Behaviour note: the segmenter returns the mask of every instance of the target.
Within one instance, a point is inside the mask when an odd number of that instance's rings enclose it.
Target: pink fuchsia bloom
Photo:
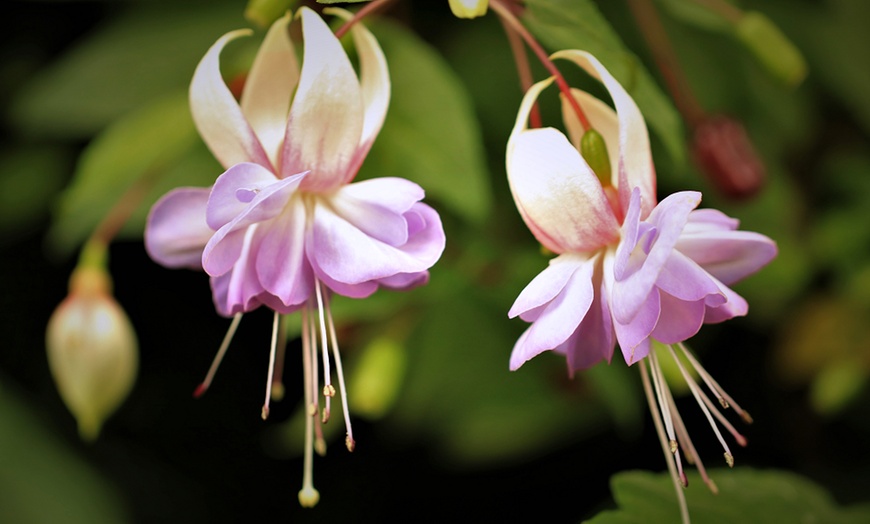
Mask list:
[[[603,83],[616,109],[580,90],[572,89],[572,95],[606,144],[611,173],[595,173],[580,151],[584,130],[576,113],[563,96],[563,114],[567,135],[553,128],[529,129],[529,114],[540,93],[554,80],[538,82],[526,93],[507,146],[506,167],[512,194],[522,218],[540,243],[558,256],[520,293],[508,315],[532,323],[515,344],[510,360],[512,371],[542,352],[552,350],[566,356],[570,374],[611,358],[617,343],[628,366],[640,361],[645,385],[653,378],[656,399],[650,405],[664,420],[668,433],[660,432],[664,444],[673,455],[675,478],[685,480],[677,451],[679,441],[706,475],[676,410],[651,344],[663,343],[681,366],[673,346],[683,353],[725,407],[731,406],[748,418],[719,387],[681,343],[696,334],[703,323],[717,323],[747,313],[747,302],[728,286],[760,269],[777,254],[775,243],[761,234],[737,230],[738,222],[713,209],[697,209],[702,194],[692,191],[677,192],[657,204],[656,181],[645,122],[635,102],[609,73],[591,54],[575,50],[558,52],[552,57],[569,60]],[[742,443],[746,442],[720,414],[687,371],[684,375],[715,430],[714,415]],[[722,437],[729,464],[731,455]],[[652,365],[652,372],[647,371],[646,360]]]
[[[228,339],[242,314],[263,305],[275,311],[269,384],[273,375],[278,315],[302,310],[306,402],[311,413],[306,432],[306,473],[300,499],[303,505],[315,505],[318,496],[312,485],[310,471],[313,428],[320,406],[316,356],[318,340],[322,350],[324,421],[328,418],[333,388],[328,347],[332,345],[342,395],[349,450],[354,447],[329,300],[332,293],[355,298],[367,297],[381,287],[405,290],[428,282],[428,269],[439,259],[446,242],[438,213],[421,201],[425,193],[417,184],[400,178],[383,178],[351,183],[383,124],[390,97],[390,83],[386,60],[374,36],[358,23],[351,29],[359,60],[359,77],[337,38],[314,10],[300,9],[304,47],[301,70],[288,32],[289,14],[272,25],[255,58],[238,103],[220,75],[219,56],[226,43],[249,32],[243,30],[226,33],[209,50],[196,69],[190,90],[191,110],[200,135],[226,170],[210,188],[179,188],[165,195],[152,209],[144,238],[149,255],[165,267],[203,269],[209,274],[216,308],[223,316],[235,316]],[[262,416],[268,415],[269,385]],[[350,14],[341,10],[330,11],[348,19]],[[211,380],[215,365],[200,389]],[[226,339],[215,364],[226,350]]]

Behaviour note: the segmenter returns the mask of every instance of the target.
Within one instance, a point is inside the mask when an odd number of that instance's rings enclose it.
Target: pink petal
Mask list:
[[[510,370],[516,370],[525,362],[544,351],[554,349],[562,344],[572,335],[587,313],[594,299],[594,289],[592,278],[597,257],[583,262],[579,265],[559,294],[548,303],[537,319],[523,335],[514,347],[510,361]]]
[[[513,318],[519,315],[523,320],[532,321],[538,317],[528,318],[524,314],[550,302],[562,291],[570,278],[587,259],[581,255],[571,254],[564,254],[550,260],[548,267],[538,274],[522,291],[515,301],[508,314],[509,318]]]
[[[235,217],[220,228],[209,241],[203,252],[202,266],[210,276],[219,276],[230,270],[242,253],[242,243],[247,228],[253,225],[273,218],[282,212],[304,177],[305,173],[278,181],[249,193],[242,192],[241,196],[255,195]],[[229,201],[228,193],[240,194],[239,190],[247,191],[250,189],[246,184],[251,181],[249,165],[243,164],[226,171],[216,182],[215,187],[222,189],[213,195],[217,202]],[[209,215],[216,220],[224,214],[218,204],[212,205],[210,197],[209,208]]]
[[[651,335],[656,340],[664,344],[672,344],[684,341],[696,334],[704,321],[705,313],[705,305],[703,300],[689,301],[682,300],[665,293],[660,293],[661,309],[659,318]]]
[[[377,280],[378,284],[391,289],[398,290],[406,290],[426,284],[429,279],[429,270],[413,273],[401,273]]]
[[[679,251],[697,263],[712,275],[726,284],[732,284],[754,273],[771,261],[777,254],[777,246],[770,238],[757,233],[745,231],[731,231],[719,229],[704,231],[683,235],[676,246]]]
[[[212,293],[216,308],[221,315],[228,317],[241,312],[248,312],[262,305],[260,297],[265,291],[257,278],[250,254],[252,249],[257,250],[259,243],[257,227],[255,226],[241,232],[241,239],[239,243],[239,255],[231,269],[220,275],[211,278]]]
[[[647,129],[641,112],[631,97],[619,83],[595,57],[585,51],[573,50],[563,50],[552,55],[553,59],[566,59],[572,61],[594,77],[602,81],[613,101],[619,121],[619,160],[618,165],[619,181],[617,185],[623,210],[628,208],[631,190],[635,187],[640,187],[643,202],[642,217],[646,216],[656,204],[656,179],[651,154]],[[609,140],[608,147],[613,147]]]
[[[592,303],[584,318],[571,337],[563,344],[570,373],[591,367],[602,360],[611,361],[615,344],[615,337],[611,313],[607,299],[607,287],[602,278],[600,266],[596,268],[592,283],[596,286],[596,292]]]
[[[313,171],[301,186],[307,191],[325,191],[338,187],[346,181],[352,160],[357,153],[363,128],[364,110],[360,86],[352,66],[339,41],[321,18],[308,7],[300,8],[305,43],[302,69],[296,94],[291,107],[285,137],[281,171],[282,177],[308,170]]]
[[[423,190],[413,182],[398,178],[380,178],[352,184],[339,190],[331,200],[331,205],[336,214],[355,225],[368,235],[380,241],[396,247],[403,245],[409,240],[409,225],[404,218],[396,219],[414,206],[424,195]]]
[[[649,338],[656,326],[661,310],[660,293],[655,288],[651,293],[647,294],[637,312],[629,322],[623,324],[614,314],[614,330],[626,363],[630,365],[645,357],[649,350]]]
[[[255,267],[257,278],[264,289],[278,298],[284,306],[295,306],[303,303],[311,296],[313,289],[313,274],[305,254],[306,211],[302,199],[294,199],[282,213],[262,226],[262,241],[256,253]]]
[[[726,285],[719,282],[720,288],[720,292],[725,296],[726,300],[724,304],[713,306],[707,305],[704,320],[705,323],[718,323],[732,318],[738,316],[745,316],[748,312],[748,304],[744,298],[732,290]]]
[[[178,188],[163,196],[151,209],[147,222],[144,239],[146,251],[153,260],[166,267],[175,268],[187,267],[193,269],[202,269],[202,251],[214,232],[206,222],[206,206],[210,191],[206,188]]]
[[[685,301],[696,301],[704,299],[706,304],[711,306],[720,305],[726,301],[725,296],[721,292],[715,280],[712,276],[686,256],[675,250],[667,260],[657,280],[656,285],[659,289],[677,299]]]
[[[368,235],[364,230],[377,229],[378,224],[367,223],[361,224],[353,223],[335,213],[329,206],[320,204],[315,207],[312,226],[306,242],[315,270],[320,270],[331,279],[346,284],[359,284],[388,277],[400,273],[412,273],[427,270],[440,258],[445,241],[440,219],[435,211],[425,204],[417,203],[404,215],[394,214],[391,219],[384,215],[377,217],[385,227],[392,229],[396,223],[409,223],[405,215],[414,215],[414,221],[422,221],[425,227],[409,238],[404,245],[392,246]]]
[[[206,220],[210,227],[215,230],[219,229],[242,213],[248,206],[253,197],[267,187],[279,181],[272,172],[258,164],[248,163],[242,163],[233,166],[218,177],[211,191],[206,212]]]
[[[250,30],[238,30],[225,34],[210,48],[197,67],[191,83],[189,96],[192,115],[197,128],[204,141],[218,160],[225,168],[243,162],[253,162],[272,169],[268,157],[223,79],[220,72],[219,55],[224,46],[233,39],[250,34]]]
[[[596,176],[563,134],[551,128],[524,131],[512,135],[508,144],[507,165],[508,180],[517,207],[530,230],[545,247],[557,253],[594,251],[616,240],[618,236],[619,227],[602,188]]]
[[[290,12],[273,23],[258,51],[246,80],[240,103],[242,112],[253,129],[269,158],[273,170],[277,170],[279,149],[283,143],[290,105],[291,97],[299,78],[299,69],[293,45],[288,32],[288,27],[292,19]]]
[[[655,228],[655,235],[650,246],[633,245],[625,241],[620,244],[616,254],[618,263],[627,259],[626,252],[636,254],[641,248],[647,255],[641,266],[634,272],[618,278],[613,290],[613,312],[617,321],[622,324],[628,324],[647,300],[665,264],[672,253],[690,212],[698,205],[701,197],[700,193],[687,191],[672,194],[660,203],[649,216],[648,223]],[[626,228],[630,227],[628,218],[626,218]]]

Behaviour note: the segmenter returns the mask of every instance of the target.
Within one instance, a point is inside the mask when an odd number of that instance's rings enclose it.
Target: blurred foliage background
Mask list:
[[[509,373],[508,356],[524,325],[505,316],[515,296],[547,262],[515,210],[504,176],[504,147],[522,95],[504,32],[493,14],[471,21],[455,19],[444,2],[399,1],[367,23],[383,45],[394,86],[388,119],[359,177],[400,175],[420,183],[444,220],[449,245],[428,286],[408,293],[380,292],[365,301],[336,298],[358,448],[350,455],[335,438],[326,458],[315,458],[315,483],[322,496],[317,508],[304,511],[295,500],[301,479],[301,364],[291,341],[285,371],[287,394],[266,423],[259,418],[268,359],[270,314],[263,310],[246,315],[211,390],[198,401],[191,397],[230,323],[215,314],[205,274],[163,269],[148,258],[140,242],[145,214],[157,197],[176,185],[210,185],[221,169],[197,136],[187,109],[186,92],[194,67],[209,46],[227,30],[250,26],[242,0],[209,1],[12,1],[0,50],[2,141],[0,148],[0,327],[0,519],[4,522],[211,522],[360,519],[527,521],[545,515],[559,521],[628,522],[677,519],[668,479],[627,469],[665,470],[636,373],[619,359],[568,379],[563,358],[547,354]],[[651,131],[661,196],[675,190],[701,189],[707,206],[719,208],[779,242],[780,255],[771,265],[735,288],[751,302],[750,316],[703,329],[691,343],[713,375],[756,419],[744,432],[751,445],[736,451],[737,469],[714,471],[723,494],[712,498],[696,480],[686,494],[697,522],[720,522],[752,513],[760,523],[814,514],[822,522],[868,522],[870,371],[870,76],[870,4],[861,0],[746,0],[732,5],[765,13],[804,55],[810,73],[800,85],[788,84],[764,55],[771,42],[745,42],[728,26],[690,0],[655,1],[689,83],[705,111],[741,120],[767,168],[766,185],[750,199],[730,201],[693,165],[687,126],[674,107],[626,1],[530,0],[523,19],[548,49],[585,48],[598,55],[637,99]],[[45,356],[45,325],[63,296],[80,245],[126,188],[144,175],[151,189],[110,250],[115,294],[134,324],[140,343],[140,371],[134,390],[94,443],[83,443],[51,380]],[[690,397],[679,401],[699,452],[714,467],[722,454]],[[224,62],[227,79],[245,72],[262,33],[228,47]],[[545,123],[558,124],[557,114],[545,107]]]

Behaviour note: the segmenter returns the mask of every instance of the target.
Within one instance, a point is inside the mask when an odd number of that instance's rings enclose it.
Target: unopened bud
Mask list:
[[[695,129],[692,147],[694,157],[698,165],[720,192],[730,197],[738,199],[752,196],[762,187],[766,176],[764,167],[742,125],[733,119],[722,116],[715,116],[701,122]]]
[[[580,142],[580,152],[582,156],[601,182],[602,186],[606,187],[612,185],[612,174],[610,161],[605,141],[601,135],[596,130],[589,128],[583,135]]]
[[[456,17],[470,19],[485,15],[487,11],[489,0],[449,0],[450,9]]]
[[[111,280],[103,268],[80,267],[73,273],[70,283],[70,294],[56,309],[48,323],[46,339],[48,361],[51,372],[62,399],[77,420],[81,437],[87,441],[96,438],[105,419],[125,400],[133,385],[138,367],[138,349],[135,333],[127,315],[111,295]]]
[[[753,11],[747,11],[737,23],[735,27],[737,37],[755,56],[761,64],[776,78],[788,86],[795,86],[801,83],[807,74],[807,63],[798,49],[780,30],[771,20],[761,13]]]

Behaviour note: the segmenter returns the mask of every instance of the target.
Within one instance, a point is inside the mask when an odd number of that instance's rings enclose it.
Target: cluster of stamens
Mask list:
[[[717,493],[718,489],[712,479],[708,476],[703,464],[689,436],[666,381],[657,352],[654,350],[649,353],[649,358],[639,361],[643,384],[658,435],[662,445],[675,486],[688,487],[688,480],[683,468],[680,450],[682,448],[687,462],[696,466],[702,478],[712,492]],[[733,409],[747,424],[752,422],[750,415],[733,400],[701,365],[683,343],[665,346],[723,448],[726,464],[732,468],[734,464],[733,455],[720,430],[717,421],[731,434],[741,447],[748,445],[746,438],[738,432],[699,385],[675,350],[675,346],[717,399],[722,409]],[[676,489],[684,523],[688,521],[688,511],[682,490]]]
[[[303,484],[298,496],[301,506],[312,507],[319,501],[319,494],[313,485],[313,455],[315,451],[322,456],[327,452],[322,426],[329,421],[331,412],[331,401],[338,391],[332,384],[330,360],[330,347],[335,363],[343,414],[347,432],[345,442],[347,449],[353,451],[355,446],[349,414],[344,377],[335,326],[331,313],[328,294],[323,291],[321,281],[315,280],[314,297],[310,298],[301,310],[302,322],[302,348],[305,418],[305,438]],[[285,346],[280,312],[274,311],[265,399],[260,416],[266,421],[270,412],[270,400],[281,400],[284,392],[282,374]],[[198,398],[208,389],[241,320],[242,314],[238,313],[234,317],[205,379],[194,391],[194,396]],[[323,387],[319,383],[318,347],[321,352]]]

